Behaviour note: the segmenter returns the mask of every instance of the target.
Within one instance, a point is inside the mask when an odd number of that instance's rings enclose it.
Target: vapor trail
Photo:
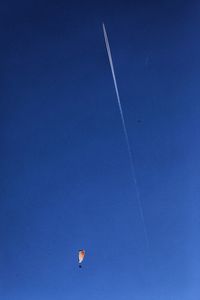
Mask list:
[[[149,241],[147,233],[145,221],[144,216],[142,203],[141,201],[139,188],[137,182],[135,167],[133,155],[131,149],[127,130],[121,103],[119,92],[118,88],[114,69],[111,52],[107,35],[104,23],[103,24],[103,30],[106,47],[110,65],[116,94],[120,113],[122,124],[123,129],[127,146],[128,153],[130,162],[132,178],[135,186],[136,196],[137,201],[139,209],[140,215],[143,225],[144,233],[146,242],[148,247],[149,247]]]

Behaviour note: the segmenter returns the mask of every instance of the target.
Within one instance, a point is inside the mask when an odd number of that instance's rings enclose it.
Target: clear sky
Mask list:
[[[0,299],[5,300],[103,300],[200,300],[200,240],[199,236],[200,200],[200,99],[200,6],[199,1],[81,1],[17,1],[7,0],[0,3],[0,36],[1,40],[0,61],[0,260]],[[130,172],[130,165],[102,32],[102,20],[106,24],[131,146],[135,153],[136,169],[150,245],[146,247],[143,229]],[[81,248],[86,249],[86,257],[82,270],[77,267],[77,251]]]

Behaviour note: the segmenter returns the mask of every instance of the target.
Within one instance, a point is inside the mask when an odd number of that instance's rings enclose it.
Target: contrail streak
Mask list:
[[[116,94],[120,113],[122,124],[123,129],[127,146],[130,163],[131,169],[132,178],[135,186],[136,193],[136,197],[139,209],[140,215],[143,225],[144,233],[146,242],[148,247],[149,247],[149,241],[146,228],[142,204],[140,197],[140,193],[139,188],[137,182],[135,167],[133,155],[131,149],[127,130],[121,103],[119,92],[118,88],[114,69],[111,52],[107,35],[104,23],[103,24],[103,30],[106,47],[110,65]]]

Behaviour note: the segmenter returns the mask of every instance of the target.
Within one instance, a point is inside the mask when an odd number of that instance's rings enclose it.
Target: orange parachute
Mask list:
[[[81,268],[82,267],[81,263],[83,262],[85,255],[85,250],[82,249],[78,251],[78,257],[79,267]]]

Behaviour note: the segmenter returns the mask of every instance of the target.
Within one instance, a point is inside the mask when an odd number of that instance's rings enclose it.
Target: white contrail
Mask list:
[[[125,121],[123,112],[120,98],[117,83],[113,64],[111,52],[107,35],[104,23],[103,24],[103,30],[106,47],[110,65],[116,94],[120,113],[123,129],[127,146],[130,161],[132,177],[135,187],[136,193],[136,197],[143,226],[145,238],[147,243],[148,248],[149,246],[149,241],[146,228],[142,204],[140,197],[140,193],[139,188],[137,182],[135,168],[133,155],[131,149]]]

